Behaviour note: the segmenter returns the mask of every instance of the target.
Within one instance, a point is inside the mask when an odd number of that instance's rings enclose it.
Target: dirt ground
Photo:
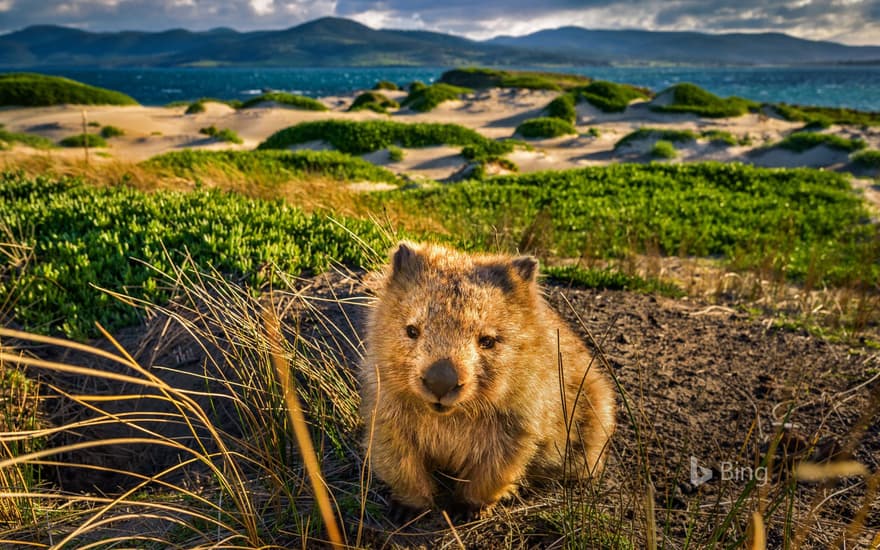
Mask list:
[[[656,527],[663,548],[707,547],[717,527],[727,548],[744,535],[750,512],[761,509],[767,521],[768,548],[783,547],[785,524],[791,525],[803,548],[825,548],[833,544],[860,512],[864,514],[863,528],[849,538],[846,548],[869,548],[880,528],[880,497],[876,491],[880,469],[880,351],[868,347],[829,342],[800,331],[774,328],[771,323],[727,307],[623,291],[585,290],[552,283],[546,288],[549,301],[582,333],[596,354],[595,368],[609,369],[620,389],[619,429],[614,438],[606,473],[597,484],[571,487],[530,487],[514,501],[499,506],[492,515],[475,521],[452,517],[464,546],[476,548],[562,547],[569,542],[558,526],[561,507],[587,501],[590,514],[600,513],[594,525],[586,525],[582,510],[572,523],[584,547],[618,547],[583,535],[584,530],[605,530],[631,542],[632,549],[646,546],[646,497],[653,486]],[[359,333],[368,294],[361,275],[345,276],[334,274],[298,284],[303,293],[320,303],[321,319],[299,318],[299,330],[318,338],[342,340],[327,334],[327,320],[344,329],[341,333]],[[381,509],[367,518],[365,541],[371,546],[454,547],[458,546],[441,515],[434,512],[402,528]],[[202,363],[204,350],[180,333],[170,342],[159,318],[122,336],[128,349],[140,350],[137,358],[175,368]],[[793,480],[790,467],[801,460],[840,460],[850,457],[867,467],[874,480],[853,477],[820,484]],[[341,346],[343,364],[356,365],[357,343]],[[720,527],[744,491],[748,495],[725,528]],[[774,447],[774,459],[766,476],[759,460]],[[389,493],[378,483],[373,494],[382,506]],[[692,465],[698,477],[712,476],[702,483],[691,480]],[[360,458],[349,466],[356,473]]]

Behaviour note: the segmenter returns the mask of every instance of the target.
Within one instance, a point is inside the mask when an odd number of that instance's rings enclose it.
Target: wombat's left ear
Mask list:
[[[536,280],[538,269],[538,260],[532,256],[521,256],[513,259],[511,263],[514,272],[525,282],[532,282]]]
[[[391,262],[392,268],[392,278],[397,279],[414,277],[422,267],[422,260],[419,254],[419,246],[413,243],[405,241],[401,241],[392,254]]]

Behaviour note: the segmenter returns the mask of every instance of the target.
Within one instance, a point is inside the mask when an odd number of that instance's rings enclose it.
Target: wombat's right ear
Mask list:
[[[395,280],[399,280],[403,278],[413,278],[421,269],[423,261],[415,244],[405,241],[401,241],[393,253],[391,261],[392,269],[391,278]]]

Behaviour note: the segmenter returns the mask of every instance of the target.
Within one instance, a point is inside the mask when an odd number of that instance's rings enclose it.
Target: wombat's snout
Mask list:
[[[422,378],[422,382],[426,389],[439,400],[440,400],[455,389],[459,387],[459,378],[451,360],[447,358],[436,361],[427,369]]]

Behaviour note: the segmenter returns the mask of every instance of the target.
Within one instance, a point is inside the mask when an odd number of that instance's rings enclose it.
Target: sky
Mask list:
[[[35,24],[66,25],[93,31],[190,29],[203,30],[227,26],[241,31],[288,28],[319,17],[332,16],[350,18],[374,28],[430,30],[484,39],[499,35],[524,35],[542,29],[573,25],[596,29],[684,30],[706,32],[782,32],[802,38],[833,41],[853,45],[880,45],[880,0],[517,0],[122,0],[0,0],[0,34]]]

